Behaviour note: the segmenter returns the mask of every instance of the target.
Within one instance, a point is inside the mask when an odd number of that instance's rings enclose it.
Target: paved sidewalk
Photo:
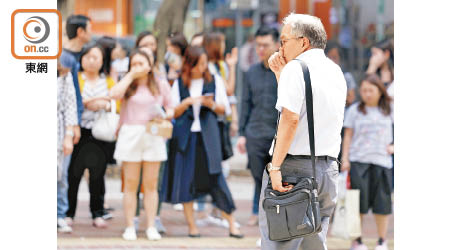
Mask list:
[[[72,234],[64,234],[58,233],[58,249],[182,249],[256,249],[256,242],[259,237],[259,227],[250,227],[245,225],[251,210],[251,200],[253,196],[253,180],[248,176],[241,176],[231,175],[228,180],[229,185],[235,201],[237,209],[234,214],[237,220],[241,225],[241,231],[246,235],[244,239],[233,239],[228,237],[228,232],[226,228],[213,226],[199,227],[202,237],[198,239],[193,239],[186,237],[188,231],[182,211],[175,211],[170,204],[163,204],[161,215],[162,220],[168,231],[161,241],[153,242],[146,240],[145,233],[145,225],[141,223],[138,233],[138,240],[134,242],[128,242],[121,239],[121,235],[123,231],[124,221],[122,206],[122,194],[120,190],[120,180],[115,178],[107,178],[107,186],[106,203],[115,209],[113,219],[108,221],[108,228],[104,229],[93,228],[89,210],[89,196],[85,180],[80,184],[79,201]],[[374,248],[377,236],[375,224],[373,218],[366,218],[367,226],[364,231],[364,241],[370,248]],[[350,241],[333,238],[329,238],[329,250],[349,249]],[[393,216],[391,216],[391,223],[389,229],[389,247],[393,250]],[[142,209],[141,221],[145,220],[145,215]],[[210,209],[209,203],[206,209]]]

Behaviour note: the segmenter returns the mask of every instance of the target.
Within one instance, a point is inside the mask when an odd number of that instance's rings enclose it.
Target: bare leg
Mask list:
[[[124,178],[124,194],[123,201],[124,211],[126,223],[126,227],[134,227],[133,219],[136,211],[136,205],[137,201],[136,198],[136,194],[139,182],[139,178],[141,165],[141,162],[123,162],[122,166],[123,170]]]
[[[144,198],[144,207],[146,215],[147,228],[154,227],[154,223],[158,205],[158,193],[157,191],[160,162],[143,162],[143,176]]]
[[[184,209],[184,214],[188,224],[189,230],[189,234],[194,235],[198,234],[199,232],[197,226],[196,227],[194,216],[193,201],[185,203],[183,203]]]
[[[240,230],[235,226],[235,221],[234,217],[230,214],[224,213],[226,212],[221,211],[222,217],[226,219],[228,221],[229,225],[230,234],[231,233],[237,235],[241,234]]]
[[[388,228],[388,223],[389,215],[384,215],[374,214],[375,216],[376,223],[379,237],[385,239],[386,239],[387,232]]]

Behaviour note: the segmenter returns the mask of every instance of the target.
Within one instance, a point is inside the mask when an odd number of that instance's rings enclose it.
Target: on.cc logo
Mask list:
[[[50,33],[50,27],[48,23],[44,18],[38,16],[35,16],[28,18],[26,22],[23,27],[23,31],[25,39],[29,42],[34,44],[38,44],[44,42],[48,37]]]

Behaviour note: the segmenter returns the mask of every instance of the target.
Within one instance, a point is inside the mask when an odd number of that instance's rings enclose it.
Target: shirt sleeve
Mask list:
[[[174,108],[174,106],[172,98],[171,88],[168,82],[164,79],[160,79],[159,85],[161,89],[161,94],[163,98],[163,106],[166,108]],[[178,83],[177,86],[178,88]]]
[[[243,83],[243,88],[241,96],[241,105],[239,121],[239,134],[243,137],[245,133],[245,129],[252,109],[251,100],[251,90],[249,85],[248,78],[249,73],[247,71],[245,74],[244,72]]]
[[[172,105],[175,107],[180,104],[180,97],[178,84],[178,80],[175,80],[172,86],[172,88],[170,92],[171,102],[172,100]]]
[[[343,127],[348,128],[354,128],[355,126],[355,120],[357,112],[357,108],[359,103],[355,103],[347,109],[346,113],[345,111]]]
[[[65,88],[63,100],[64,110],[63,109],[64,115],[64,122],[65,126],[74,126],[78,125],[77,103],[76,94],[75,89],[73,83],[73,79],[70,72],[67,75],[64,80],[64,88]]]
[[[346,81],[347,87],[347,91],[349,91],[353,89],[355,89],[356,85],[355,79],[354,79],[353,75],[349,72],[345,72],[344,75],[344,77]]]
[[[292,59],[284,68],[281,73],[278,85],[278,96],[276,104],[276,109],[281,112],[283,107],[299,115],[305,98],[304,93],[304,81],[300,63]]]
[[[221,77],[216,74],[214,76],[216,85],[215,92],[215,96],[216,96],[215,100],[217,103],[225,106],[225,115],[227,116],[231,114],[231,109],[226,92],[224,83]]]

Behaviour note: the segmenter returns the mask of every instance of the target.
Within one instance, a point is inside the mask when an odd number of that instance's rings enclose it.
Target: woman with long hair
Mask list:
[[[217,115],[223,115],[230,112],[229,105],[224,88],[219,77],[211,75],[208,69],[207,55],[204,49],[200,47],[188,47],[185,53],[181,76],[174,82],[171,93],[176,106],[174,114],[175,121],[173,135],[170,145],[168,165],[164,173],[163,186],[161,199],[166,202],[174,203],[183,203],[185,217],[188,223],[190,237],[200,237],[194,218],[193,200],[208,193],[212,196],[214,204],[222,211],[222,215],[229,223],[229,237],[242,238],[239,229],[234,225],[235,219],[231,214],[235,210],[235,206],[222,171],[221,163],[222,159],[221,145],[217,120]]]
[[[387,249],[386,237],[387,233],[389,215],[392,209],[391,195],[392,189],[391,185],[392,177],[392,163],[391,156],[394,152],[393,137],[393,123],[394,117],[391,99],[388,95],[384,86],[379,77],[375,73],[365,77],[361,84],[360,91],[361,101],[350,106],[346,112],[344,123],[345,128],[342,153],[342,171],[350,170],[351,184],[352,189],[360,189],[360,204],[361,226],[364,226],[363,219],[371,208],[374,215],[378,231],[379,239],[376,250],[383,250]],[[362,242],[362,238],[360,237],[353,241],[352,250],[366,250],[367,248]]]
[[[149,240],[159,240],[161,237],[154,225],[158,202],[158,193],[157,188],[160,163],[167,159],[165,139],[160,136],[152,135],[146,131],[146,124],[150,121],[156,119],[171,119],[173,112],[172,103],[170,95],[170,87],[166,81],[156,80],[152,70],[153,64],[146,52],[138,50],[130,54],[130,65],[129,72],[110,92],[110,96],[115,100],[123,99],[122,110],[119,123],[118,136],[114,158],[122,163],[124,178],[124,197],[123,201],[126,224],[126,228],[122,236],[126,240],[136,240],[136,231],[133,220],[135,214],[137,201],[136,195],[139,183],[141,169],[142,167],[142,181],[144,193],[144,208],[146,213],[147,225],[146,235]],[[162,108],[166,109],[167,117],[158,117],[150,110]]]

